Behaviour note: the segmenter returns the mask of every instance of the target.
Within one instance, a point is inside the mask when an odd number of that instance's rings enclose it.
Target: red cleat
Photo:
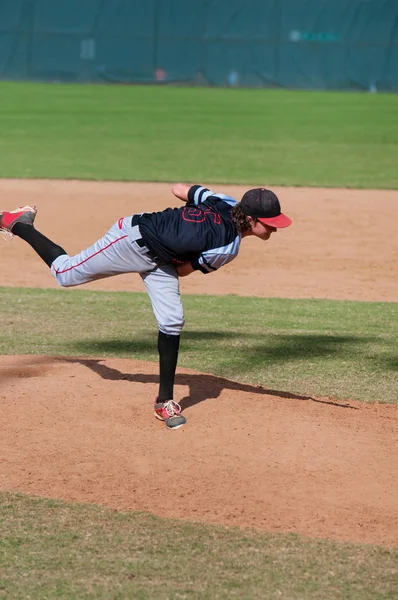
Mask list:
[[[172,400],[165,402],[157,402],[158,398],[156,398],[154,406],[154,413],[156,418],[160,420],[164,421],[168,429],[176,429],[182,426],[186,423],[186,419],[182,416],[181,411],[180,405]]]
[[[33,225],[37,212],[36,206],[23,206],[25,207],[20,207],[13,211],[3,212],[0,213],[0,231],[3,231],[9,234],[12,233],[12,229],[16,223],[23,223],[29,225]]]

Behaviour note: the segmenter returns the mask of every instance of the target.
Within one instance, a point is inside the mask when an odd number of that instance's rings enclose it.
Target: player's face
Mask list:
[[[269,225],[263,223],[255,219],[250,220],[252,234],[261,239],[265,241],[269,239],[272,233],[276,232],[276,228]]]

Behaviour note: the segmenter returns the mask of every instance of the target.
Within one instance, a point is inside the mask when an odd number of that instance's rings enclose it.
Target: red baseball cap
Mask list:
[[[276,228],[284,228],[290,226],[292,222],[288,216],[282,213],[278,197],[270,190],[263,188],[256,188],[247,191],[243,196],[239,205],[243,213],[256,219],[261,222]]]

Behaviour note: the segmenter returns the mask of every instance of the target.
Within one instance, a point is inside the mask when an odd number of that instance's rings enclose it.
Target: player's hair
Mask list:
[[[236,229],[241,234],[250,229],[250,224],[246,215],[242,211],[238,203],[232,209],[232,216]]]

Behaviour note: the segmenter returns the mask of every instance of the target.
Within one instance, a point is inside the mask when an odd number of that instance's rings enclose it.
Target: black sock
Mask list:
[[[175,373],[177,364],[180,339],[180,335],[171,335],[165,334],[159,331],[158,340],[159,364],[160,371],[159,392],[158,402],[162,402],[173,399],[173,394]]]
[[[51,267],[52,262],[59,256],[67,254],[65,250],[51,241],[38,231],[31,225],[20,223],[16,223],[12,229],[12,233],[24,240],[32,247],[48,266]]]

